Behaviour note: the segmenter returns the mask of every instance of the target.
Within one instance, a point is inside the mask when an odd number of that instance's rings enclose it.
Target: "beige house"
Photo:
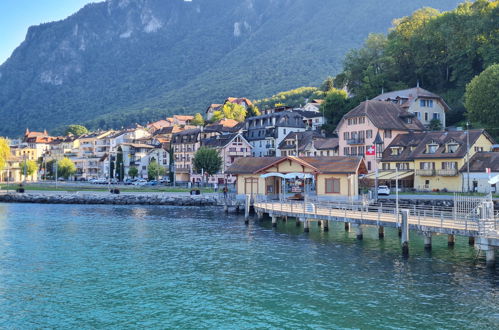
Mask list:
[[[373,100],[388,101],[399,105],[410,113],[414,114],[416,118],[418,118],[425,127],[429,127],[431,120],[437,120],[441,122],[442,128],[446,128],[446,112],[450,110],[449,106],[446,103],[443,98],[422,88],[418,87],[408,89],[384,93],[374,98]]]
[[[339,138],[339,156],[359,156],[364,157],[368,172],[374,172],[378,166],[377,160],[381,159],[381,155],[385,147],[391,143],[398,135],[418,131],[423,131],[424,127],[420,121],[412,114],[408,112],[398,105],[390,102],[372,100],[364,102],[344,115],[337,127],[336,132]],[[374,151],[371,153],[367,151]]]
[[[237,195],[261,195],[277,199],[288,198],[301,200],[304,196],[316,198],[320,200],[339,199],[356,199],[358,195],[358,175],[367,173],[362,157],[290,157],[249,157],[237,159],[235,163],[227,170],[227,174],[236,176]]]
[[[379,173],[379,179],[386,184],[391,184],[384,179],[394,180],[394,170],[398,169],[400,179],[408,179],[413,178],[413,188],[419,191],[435,191],[443,190],[459,192],[468,190],[463,176],[459,171],[466,162],[467,157],[471,158],[475,154],[490,150],[494,142],[488,133],[481,129],[469,130],[471,131],[427,132],[410,133],[399,136],[384,150],[381,169]],[[469,154],[468,151],[468,140],[469,142]]]

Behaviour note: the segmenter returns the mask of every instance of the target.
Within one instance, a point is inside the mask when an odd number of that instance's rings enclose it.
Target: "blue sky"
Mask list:
[[[9,57],[13,51],[24,39],[29,26],[63,19],[77,11],[87,3],[96,2],[102,2],[102,0],[0,0],[0,65]]]

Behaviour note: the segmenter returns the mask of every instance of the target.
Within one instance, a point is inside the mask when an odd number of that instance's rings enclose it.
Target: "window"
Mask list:
[[[435,120],[440,120],[440,114],[438,113],[433,113],[433,115],[432,119]]]
[[[475,152],[483,152],[483,147],[474,147]]]
[[[428,107],[432,108],[433,106],[433,100],[420,100],[420,106],[423,107]]]
[[[391,155],[398,156],[396,155],[400,155],[401,148],[397,147],[392,147],[391,150]]]
[[[433,142],[427,145],[427,152],[428,154],[432,154],[436,153],[436,152],[438,148],[438,144],[437,144]]]
[[[283,129],[283,133],[285,136],[286,132],[286,129]]]
[[[368,161],[367,164],[368,171],[371,171],[371,161]]]
[[[428,112],[425,112],[424,115],[424,120],[427,121],[428,121],[429,117]]]
[[[382,163],[382,169],[385,170],[390,170],[390,163]]]
[[[400,170],[408,170],[409,168],[409,164],[407,163],[396,163],[396,168]]]
[[[391,138],[392,136],[392,131],[390,130],[384,130],[384,138]]]
[[[344,132],[344,140],[348,140],[350,137],[350,133],[348,132]]]
[[[457,143],[449,143],[448,145],[447,143],[447,148],[446,152],[449,153],[453,153],[457,152],[457,150],[459,146]]]
[[[351,155],[355,156],[356,154],[357,156],[357,147],[351,147],[350,154]]]
[[[419,119],[421,119],[421,113],[419,112],[414,112],[415,116]]]
[[[442,162],[442,169],[457,169],[457,162]]]
[[[348,147],[344,147],[344,150],[343,151],[345,156],[349,155],[349,148]]]
[[[367,130],[366,133],[366,138],[372,138],[372,130]]]
[[[435,169],[435,163],[433,162],[421,162],[420,165],[420,169],[426,170],[430,170],[431,168],[431,170]]]
[[[363,156],[365,153],[365,147],[363,146],[359,146],[358,149],[358,154],[359,156]]]
[[[328,193],[340,193],[340,179],[330,178],[332,179],[325,179],[325,192]]]

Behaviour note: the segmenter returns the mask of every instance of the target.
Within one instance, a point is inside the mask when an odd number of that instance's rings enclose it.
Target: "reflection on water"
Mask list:
[[[434,237],[432,252],[424,252],[422,237],[411,232],[410,258],[401,258],[398,236],[395,230],[386,229],[386,239],[378,240],[376,228],[365,229],[363,241],[356,241],[354,232],[345,232],[342,223],[331,225],[328,233],[313,225],[308,235],[291,220],[279,223],[276,229],[271,228],[270,221],[252,222],[246,227],[241,217],[223,215],[219,208],[200,208],[125,206],[51,205],[0,205],[0,326],[7,328],[54,327],[127,327],[236,328],[249,327],[330,328],[335,327],[358,328],[394,327],[423,328],[497,328],[499,324],[498,269],[488,270],[481,261],[474,264],[474,251],[465,238],[458,238],[455,248],[448,249],[446,236]]]

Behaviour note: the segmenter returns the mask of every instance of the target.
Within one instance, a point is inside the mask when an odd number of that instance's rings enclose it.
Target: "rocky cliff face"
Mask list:
[[[253,97],[262,97],[278,91],[303,85],[317,85],[325,77],[340,70],[342,57],[347,50],[360,44],[369,32],[382,32],[389,26],[392,19],[404,15],[423,5],[432,5],[445,10],[455,5],[457,0],[421,0],[406,2],[387,0],[383,7],[371,0],[355,0],[349,3],[339,0],[110,0],[88,5],[75,14],[62,21],[44,24],[30,28],[24,41],[0,68],[0,135],[19,135],[27,126],[33,129],[54,128],[73,123],[87,123],[94,127],[121,126],[138,121],[152,120],[174,112],[200,112],[208,103],[217,102],[229,95]]]

